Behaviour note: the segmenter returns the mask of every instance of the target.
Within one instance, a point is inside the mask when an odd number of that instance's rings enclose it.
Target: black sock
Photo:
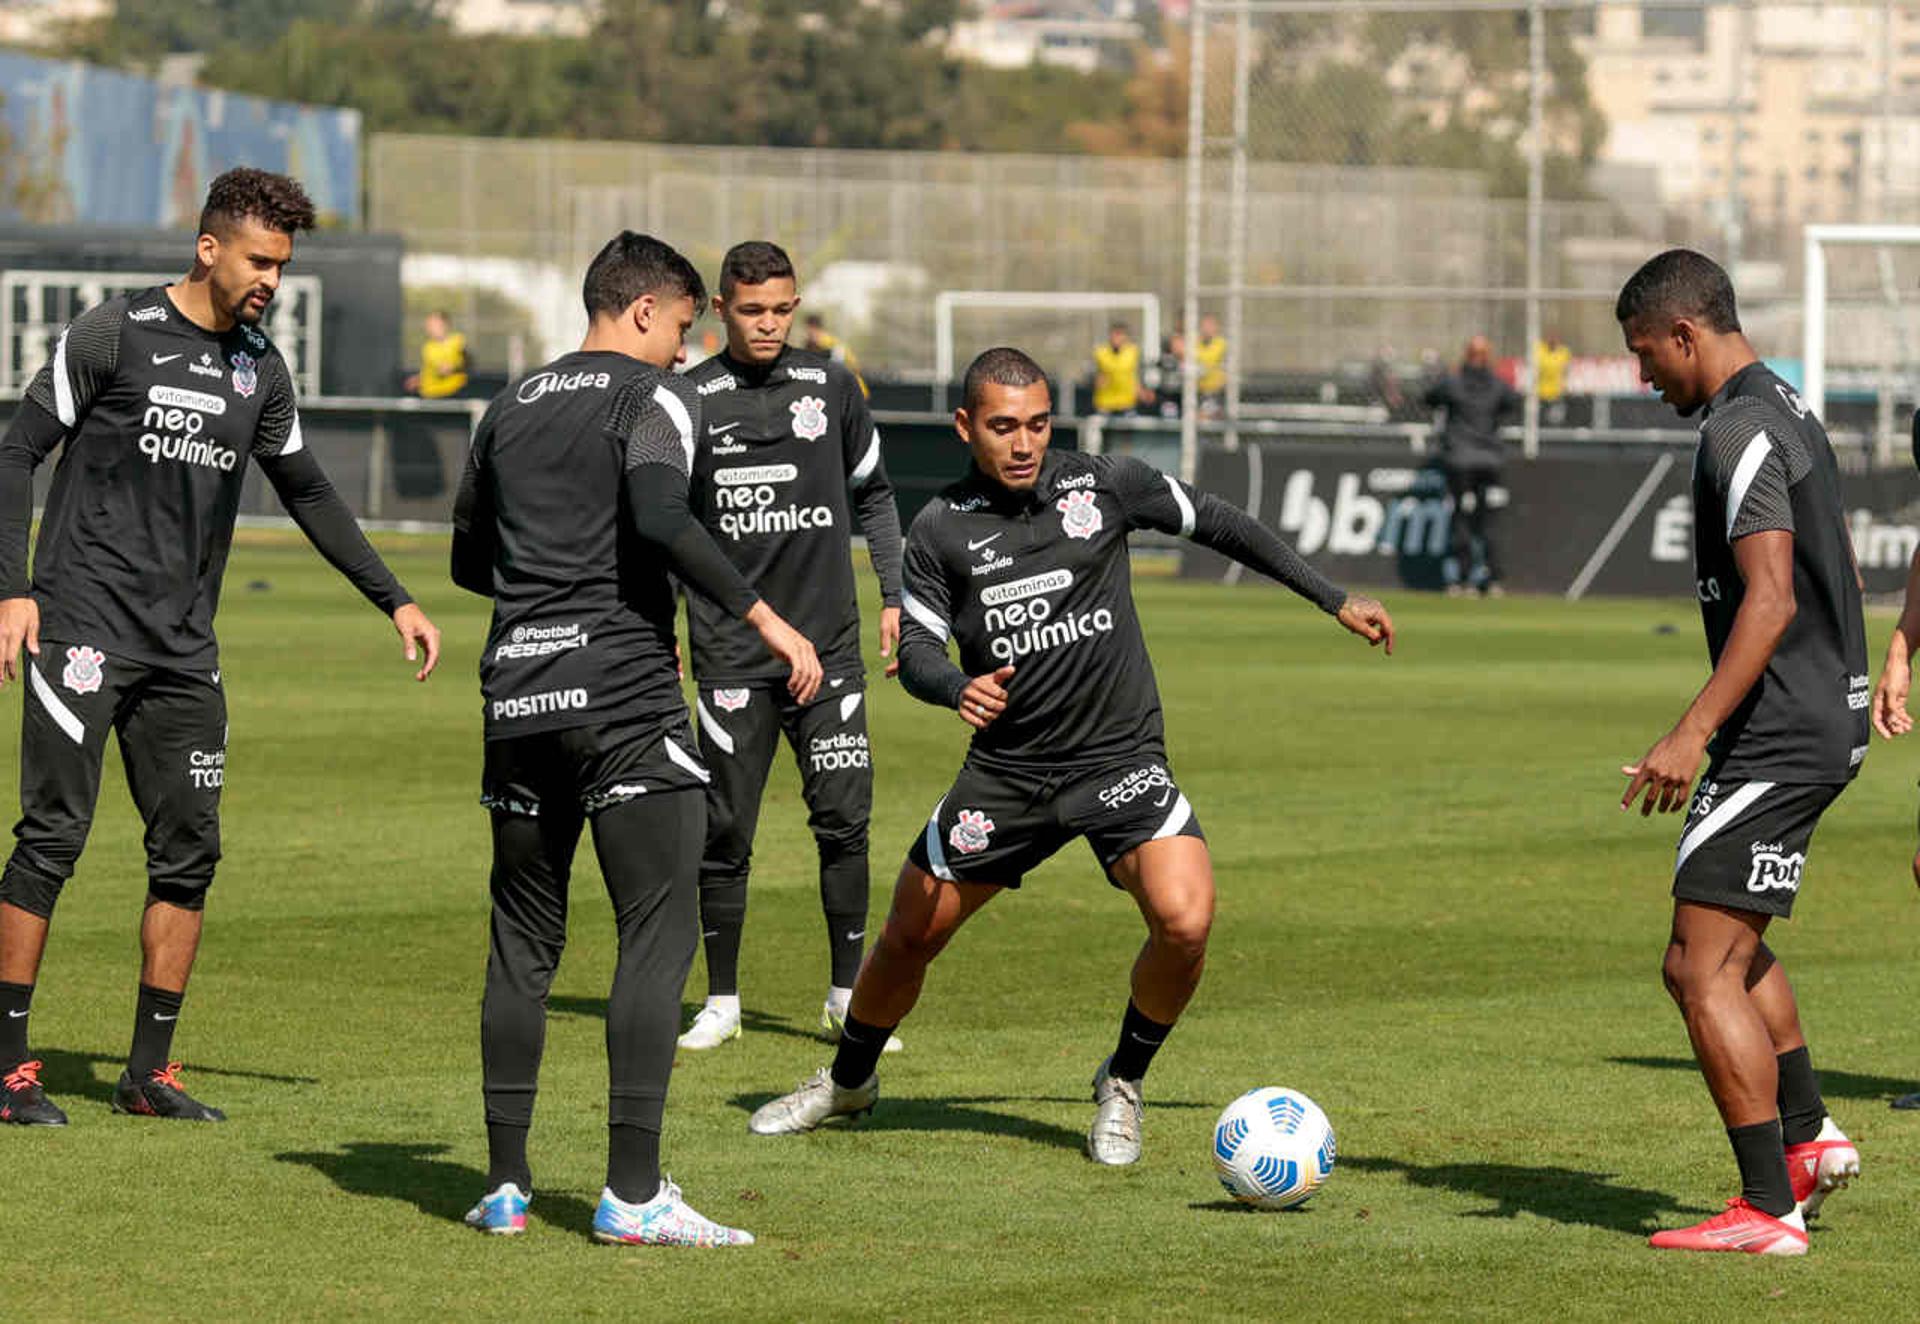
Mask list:
[[[527,1156],[528,1125],[489,1121],[487,1125],[489,1157],[489,1168],[486,1183],[489,1192],[508,1182],[518,1185],[523,1194],[531,1194],[532,1185]]]
[[[831,985],[851,989],[859,971],[864,953],[869,889],[869,858],[865,844],[850,849],[829,842],[819,843],[820,873],[819,889],[829,934]]]
[[[143,1082],[168,1065],[172,1041],[184,998],[183,992],[168,991],[141,984],[138,993],[136,1018],[127,1071],[136,1082]]]
[[[617,1198],[630,1204],[643,1204],[655,1197],[661,1185],[660,1162],[660,1132],[642,1127],[615,1123],[609,1126],[609,1151],[606,1185]]]
[[[839,1045],[831,1070],[833,1082],[843,1088],[853,1089],[862,1086],[872,1077],[894,1027],[875,1026],[859,1020],[849,1013],[845,1020]]]
[[[1742,1197],[1757,1209],[1776,1217],[1782,1217],[1795,1207],[1785,1155],[1780,1121],[1776,1118],[1764,1122],[1728,1129],[1727,1134],[1733,1147],[1742,1178]]]
[[[0,981],[0,1075],[8,1072],[28,1059],[28,1021],[34,986]]]
[[[747,902],[747,881],[745,876],[702,877],[699,892],[700,914],[708,974],[708,996],[738,995],[738,968]]]
[[[1803,1046],[1777,1056],[1778,1091],[1777,1095],[1784,1143],[1789,1146],[1811,1142],[1816,1139],[1827,1114],[1807,1047]]]
[[[1170,1033],[1173,1026],[1155,1021],[1142,1014],[1130,999],[1125,1013],[1118,1042],[1108,1072],[1118,1079],[1137,1082],[1144,1078],[1154,1056]]]

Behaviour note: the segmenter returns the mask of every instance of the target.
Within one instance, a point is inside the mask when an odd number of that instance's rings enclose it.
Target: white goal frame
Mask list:
[[[1803,382],[1801,396],[1814,415],[1825,418],[1827,367],[1826,317],[1828,308],[1827,251],[1830,247],[1920,247],[1920,226],[1889,224],[1807,224],[1803,234]],[[1883,463],[1892,461],[1893,431],[1884,417],[1876,431],[1876,458]],[[1883,352],[1882,367],[1892,370],[1891,349]],[[1895,292],[1888,287],[1885,292],[1891,305]]]
[[[1048,311],[1098,311],[1104,309],[1138,308],[1140,312],[1143,366],[1160,345],[1162,320],[1160,297],[1149,292],[1089,292],[988,290],[951,290],[939,292],[934,299],[935,337],[935,358],[932,391],[933,408],[940,413],[946,410],[946,390],[957,370],[953,314],[959,308],[1038,309]]]

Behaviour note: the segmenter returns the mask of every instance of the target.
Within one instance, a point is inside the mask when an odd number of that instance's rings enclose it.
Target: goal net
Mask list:
[[[1802,397],[1834,434],[1860,437],[1870,441],[1878,463],[1892,462],[1901,449],[1920,390],[1920,225],[1808,225],[1804,233]]]

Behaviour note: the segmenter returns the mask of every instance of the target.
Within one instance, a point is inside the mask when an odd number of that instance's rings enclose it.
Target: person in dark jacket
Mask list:
[[[1518,419],[1523,397],[1492,371],[1492,343],[1482,334],[1469,340],[1459,371],[1432,383],[1424,397],[1427,407],[1445,412],[1438,452],[1454,507],[1446,575],[1450,593],[1475,585],[1490,595],[1500,592],[1500,564],[1492,530],[1489,490],[1500,484],[1506,446],[1498,434],[1502,424]],[[1477,566],[1473,559],[1476,544],[1480,552]]]

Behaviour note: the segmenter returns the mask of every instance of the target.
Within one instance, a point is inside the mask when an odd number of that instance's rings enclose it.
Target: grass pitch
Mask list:
[[[0,1127],[0,1283],[35,1319],[396,1317],[963,1318],[1899,1317],[1911,1312],[1920,1115],[1889,1112],[1886,1099],[1920,1083],[1916,897],[1907,873],[1920,745],[1880,746],[1817,834],[1798,918],[1774,934],[1797,987],[1832,1111],[1861,1145],[1866,1178],[1831,1202],[1804,1261],[1654,1254],[1643,1236],[1714,1210],[1736,1187],[1730,1152],[1658,979],[1676,821],[1623,816],[1618,769],[1664,732],[1706,672],[1689,602],[1459,601],[1389,594],[1404,640],[1389,663],[1279,591],[1143,580],[1138,590],[1166,704],[1174,768],[1213,843],[1221,900],[1206,982],[1148,1078],[1147,1157],[1133,1171],[1097,1170],[1080,1155],[1090,1072],[1111,1046],[1141,925],[1078,845],[984,911],[935,967],[901,1054],[883,1062],[883,1106],[860,1128],[783,1141],[748,1137],[747,1111],[828,1060],[811,1031],[826,977],[811,846],[791,764],[778,764],[762,822],[743,968],[749,1032],[717,1053],[682,1055],[669,1108],[666,1163],[698,1209],[756,1232],[757,1248],[707,1253],[596,1247],[586,1234],[604,1163],[602,1011],[614,933],[589,849],[578,861],[572,945],[557,982],[532,1153],[537,1191],[527,1237],[488,1240],[458,1225],[484,1178],[476,1032],[487,913],[476,662],[486,605],[445,584],[443,541],[388,538],[383,546],[448,635],[441,675],[415,687],[385,624],[296,540],[251,535],[235,553],[221,625],[232,723],[223,869],[178,1042],[194,1089],[232,1114],[224,1128],[160,1124],[108,1114],[133,1010],[141,858],[138,827],[113,755],[91,844],[58,914],[34,1013],[35,1048],[74,1124],[60,1132]],[[1209,1127],[1228,1099],[1261,1083],[1305,1089],[1336,1123],[1341,1163],[1304,1212],[1255,1214],[1227,1202],[1207,1163]],[[960,761],[963,726],[876,681],[875,919],[906,843]],[[19,687],[9,688],[0,720],[16,730]]]

